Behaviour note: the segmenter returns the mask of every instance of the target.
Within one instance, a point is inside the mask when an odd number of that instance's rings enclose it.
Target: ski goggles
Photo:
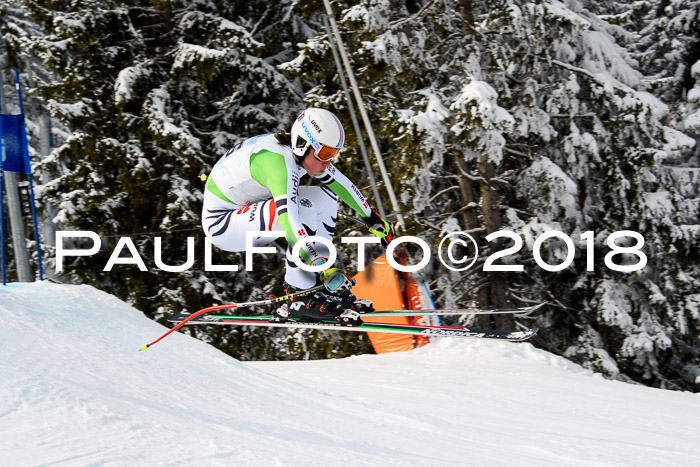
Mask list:
[[[324,144],[317,144],[319,145],[314,145],[314,149],[313,153],[315,158],[322,162],[331,161],[339,154],[340,150],[339,148],[335,148]]]

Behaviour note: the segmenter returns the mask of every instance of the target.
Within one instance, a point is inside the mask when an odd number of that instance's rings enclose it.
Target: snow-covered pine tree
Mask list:
[[[41,33],[40,27],[29,18],[22,7],[21,1],[17,0],[10,0],[0,5],[0,34],[2,41],[2,49],[5,71],[12,70],[21,70],[25,68],[25,63],[28,58],[25,41],[28,37],[42,34]]]
[[[695,137],[697,142],[695,156],[696,160],[700,155],[700,70],[700,59],[691,67],[691,75],[695,82],[693,87],[687,91],[687,104],[685,113],[683,116],[683,127],[687,133]]]
[[[157,272],[154,267],[154,234],[164,237],[162,261],[167,265],[183,264],[186,260],[185,237],[194,230],[199,192],[197,178],[204,165],[198,152],[203,148],[201,142],[192,132],[188,114],[179,99],[172,99],[168,85],[174,86],[170,78],[173,49],[177,46],[177,38],[168,27],[168,11],[155,9],[147,2],[89,2],[61,6],[51,2],[29,2],[29,7],[37,19],[45,24],[48,34],[34,40],[33,52],[56,73],[57,78],[43,83],[42,89],[53,115],[72,130],[71,137],[53,153],[53,166],[60,176],[45,186],[47,195],[54,199],[59,208],[56,220],[63,226],[99,232],[106,248],[94,257],[80,259],[66,268],[83,280],[120,295],[151,314],[163,307],[197,306],[199,299],[196,289],[203,285],[186,273],[180,276]],[[136,266],[118,266],[110,273],[101,271],[118,239],[128,236],[135,245],[140,256],[146,260],[151,273],[140,272]]]
[[[700,383],[697,354],[697,329],[700,276],[698,265],[700,246],[700,193],[697,188],[700,184],[700,133],[695,116],[700,98],[696,88],[700,72],[700,5],[697,0],[671,0],[656,4],[632,3],[639,12],[638,19],[629,29],[634,32],[630,48],[647,76],[643,81],[643,87],[667,105],[667,124],[695,139],[695,148],[668,155],[661,166],[660,178],[665,186],[669,186],[675,215],[674,222],[681,233],[675,230],[669,239],[673,249],[681,238],[683,246],[690,252],[677,272],[672,266],[668,268],[666,283],[679,303],[668,315],[675,321],[673,346],[676,350],[670,366],[683,375],[681,383],[685,388],[695,375],[696,389]]]
[[[289,58],[289,46],[304,29],[285,3],[272,9],[264,2],[237,2],[121,1],[66,3],[26,2],[26,6],[43,26],[47,35],[33,39],[32,52],[56,74],[56,79],[42,81],[41,88],[55,117],[72,129],[69,139],[53,152],[50,165],[61,175],[43,188],[59,207],[57,221],[67,228],[96,231],[102,236],[104,249],[93,257],[80,257],[65,267],[78,279],[119,295],[155,318],[180,310],[192,311],[214,303],[257,300],[279,290],[283,258],[259,261],[256,271],[245,272],[243,255],[214,251],[214,264],[240,264],[239,273],[204,272],[203,238],[200,225],[202,183],[200,178],[229,147],[251,136],[288,128],[302,106],[300,88],[276,69],[276,63]],[[279,342],[271,338],[277,334],[268,330],[231,330],[201,328],[196,331],[204,339],[239,358],[280,358]],[[110,273],[102,271],[119,238],[129,236],[149,271],[144,273],[135,265],[116,265]],[[155,237],[162,237],[161,260],[166,265],[182,265],[188,258],[187,237],[195,237],[197,262],[189,270],[176,274],[160,271],[154,264]],[[316,356],[330,356],[323,347]],[[120,256],[133,256],[126,247]]]
[[[667,177],[667,161],[686,157],[694,144],[690,138],[666,125],[666,105],[645,91],[645,71],[627,48],[632,32],[590,12],[580,2],[472,1],[444,1],[408,2],[380,0],[338,5],[338,17],[376,128],[382,137],[383,149],[391,155],[389,164],[402,198],[408,231],[430,240],[455,229],[487,234],[499,225],[520,234],[526,246],[507,260],[524,266],[525,272],[508,276],[506,298],[516,302],[548,298],[554,303],[538,322],[544,329],[539,344],[612,376],[667,387],[692,388],[698,371],[697,310],[691,284],[697,285],[697,198],[691,200],[673,177]],[[605,241],[613,232],[636,230],[646,239],[647,266],[639,273],[612,272],[603,260],[610,250]],[[327,79],[307,95],[321,102],[341,102],[338,85],[333,81],[334,72],[317,64],[331,62],[322,35],[308,41],[298,59],[288,65],[302,74],[326,72]],[[573,237],[577,261],[563,272],[546,272],[534,262],[532,250],[536,238],[552,229]],[[478,272],[459,275],[435,270],[441,305],[454,306],[500,282]],[[568,256],[565,242],[554,240],[540,246],[541,257],[549,264],[559,264]],[[593,231],[594,271],[586,271],[587,245],[580,235]],[[634,264],[637,254],[617,255],[613,260]],[[502,204],[495,221],[488,225],[496,203]]]
[[[534,96],[533,106],[507,99],[503,103],[516,117],[516,128],[538,129],[521,132],[515,141],[535,147],[530,165],[514,179],[518,194],[532,218],[508,212],[511,227],[524,233],[527,247],[532,247],[534,238],[549,229],[561,230],[578,240],[586,230],[596,234],[594,274],[580,267],[587,249],[579,247],[580,260],[564,273],[546,273],[539,267],[529,267],[531,278],[521,283],[517,294],[531,290],[532,280],[556,299],[564,298],[564,310],[555,310],[547,316],[551,349],[554,342],[568,344],[565,355],[616,377],[628,378],[665,387],[692,388],[698,369],[695,354],[697,350],[697,314],[687,304],[689,277],[697,277],[697,200],[684,199],[682,184],[668,174],[667,162],[686,157],[694,144],[688,137],[666,126],[666,105],[645,92],[643,68],[614,40],[617,29],[581,8],[581,4],[551,2],[538,7],[527,4],[514,10],[505,22],[493,15],[492,31],[512,25],[522,47],[511,47],[500,60],[504,63],[517,63],[525,73],[512,73],[510,82],[503,74],[500,81],[506,85],[501,94],[515,97]],[[610,250],[603,240],[615,231],[628,230],[640,232],[648,244],[643,250],[649,259],[647,267],[637,273],[616,273],[600,261]],[[560,263],[566,255],[561,242],[551,242],[542,248],[548,263]],[[544,130],[555,136],[548,145],[531,138]],[[547,112],[546,119],[522,118],[535,109]],[[640,260],[633,255],[618,255],[615,261],[634,262]]]

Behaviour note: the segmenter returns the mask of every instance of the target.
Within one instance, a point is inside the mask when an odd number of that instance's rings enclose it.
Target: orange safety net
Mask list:
[[[376,310],[400,310],[405,309],[400,284],[397,273],[388,263],[386,255],[379,257],[367,266],[365,270],[355,275],[356,284],[351,291],[358,297],[372,301]],[[377,354],[410,350],[414,348],[413,336],[408,335],[377,333],[367,333]],[[410,324],[409,317],[377,318],[367,318],[363,316],[363,321],[370,322],[378,322],[402,324]]]

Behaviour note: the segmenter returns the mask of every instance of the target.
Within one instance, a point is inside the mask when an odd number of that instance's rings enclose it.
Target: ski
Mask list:
[[[256,326],[286,328],[320,329],[346,331],[406,334],[420,336],[449,337],[461,337],[499,339],[511,341],[524,341],[531,338],[537,333],[537,329],[526,329],[521,331],[505,330],[484,330],[459,327],[429,326],[380,323],[364,323],[359,326],[344,326],[334,321],[311,322],[292,319],[283,323],[269,321],[270,316],[239,316],[217,315],[201,315],[186,321],[187,325],[209,324],[243,326]],[[191,316],[187,314],[174,314],[167,321],[181,324]]]
[[[522,307],[510,307],[489,309],[471,308],[445,309],[411,310],[399,310],[377,311],[364,314],[361,316],[372,317],[384,317],[407,316],[428,316],[467,315],[481,315],[504,314],[511,314],[521,316],[528,315],[545,305],[548,302],[543,302],[532,306]]]
[[[361,314],[361,316],[370,318],[381,317],[421,316],[436,316],[459,315],[481,315],[504,314],[512,314],[518,316],[526,316],[545,305],[548,302],[543,302],[532,306],[522,307],[510,307],[489,309],[471,308],[443,309],[413,310],[397,310],[377,311],[369,313]],[[192,315],[184,314],[177,314],[170,317],[168,321],[175,322],[179,322]],[[229,315],[212,315],[219,317],[229,317]]]
[[[324,285],[319,285],[308,289],[296,292],[279,297],[272,297],[268,299],[243,303],[227,304],[208,307],[191,314],[186,315],[187,317],[182,320],[175,326],[154,341],[148,344],[144,344],[140,347],[140,351],[145,351],[172,333],[192,319],[210,312],[225,309],[248,307],[272,304],[292,299],[295,297],[303,296],[326,288]]]

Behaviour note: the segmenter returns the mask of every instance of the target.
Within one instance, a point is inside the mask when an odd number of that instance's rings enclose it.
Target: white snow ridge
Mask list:
[[[472,465],[477,466],[619,466],[700,466],[697,431],[700,414],[700,395],[660,390],[605,380],[572,363],[526,344],[445,339],[419,350],[406,353],[323,361],[242,363],[193,338],[175,332],[144,353],[137,350],[167,330],[114,297],[90,287],[37,283],[0,286],[0,466],[164,465],[333,466],[337,465],[418,466]]]

